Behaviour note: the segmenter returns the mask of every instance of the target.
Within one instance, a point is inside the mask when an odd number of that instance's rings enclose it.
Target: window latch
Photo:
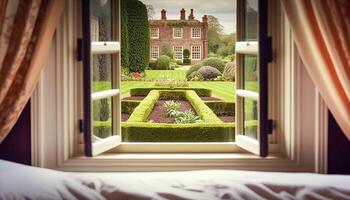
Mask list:
[[[273,61],[273,54],[272,41],[272,37],[268,37],[267,40],[267,53],[268,51],[267,56],[267,62],[269,63]]]
[[[271,120],[270,118],[267,122],[267,134],[272,134],[272,133],[274,126],[272,118]]]
[[[79,121],[79,132],[82,133],[84,132],[84,121],[85,120],[81,119]]]

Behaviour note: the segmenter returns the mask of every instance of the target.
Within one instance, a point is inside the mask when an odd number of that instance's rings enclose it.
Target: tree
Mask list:
[[[126,0],[126,6],[128,17],[128,24],[129,58],[129,68],[131,72],[141,72],[145,70],[149,64],[150,52],[150,48],[149,37],[150,39],[149,30],[149,25],[146,6],[141,2],[137,0]]]
[[[151,20],[154,18],[155,14],[154,8],[153,5],[149,5],[151,4],[147,5],[146,6],[148,15],[148,19],[152,19]]]
[[[128,19],[126,7],[126,2],[127,1],[123,0],[121,2],[121,10],[120,8],[121,14],[121,63],[122,67],[129,67],[129,46],[128,27]]]
[[[223,27],[219,22],[218,18],[215,17],[211,15],[208,15],[208,46],[209,52],[211,52],[216,53],[216,52],[219,47],[220,40],[220,36],[223,32]]]

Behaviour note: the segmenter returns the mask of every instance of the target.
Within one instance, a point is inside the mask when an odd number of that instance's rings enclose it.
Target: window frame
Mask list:
[[[183,28],[181,27],[173,27],[172,32],[173,34],[172,35],[174,39],[179,39],[183,38]],[[181,36],[177,37],[175,35],[175,29],[179,29],[180,31]]]
[[[155,27],[151,27],[150,30],[151,39],[159,39],[159,28]],[[156,31],[157,35],[158,36],[153,36],[152,31],[154,30],[158,30]]]
[[[183,60],[183,53],[184,47],[179,45],[173,45],[174,59],[177,60]],[[177,47],[181,47],[181,58],[177,58],[176,55],[175,47],[176,48]]]
[[[160,54],[160,49],[159,45],[151,45],[150,52],[151,50],[150,55],[150,59],[153,60],[157,60],[159,58]],[[157,47],[157,58],[154,58],[152,54],[152,50],[154,50],[151,48],[156,47]]]
[[[197,60],[195,61],[202,60],[202,45],[200,44],[192,44],[191,47],[191,57],[190,55],[192,61],[193,60]],[[199,47],[199,58],[198,59],[194,59],[193,56],[193,47]]]
[[[202,31],[201,27],[192,27],[191,30],[191,38],[195,38],[196,39],[201,38],[202,33],[200,32]],[[194,29],[199,29],[199,36],[198,37],[194,37],[193,35],[194,33]]]
[[[79,149],[82,139],[77,120],[82,116],[81,103],[81,80],[78,75],[82,73],[81,64],[77,63],[74,56],[77,47],[76,40],[82,34],[74,28],[79,26],[80,1],[67,1],[67,9],[57,30],[53,41],[48,63],[41,77],[31,100],[31,123],[32,165],[42,167],[68,171],[144,171],[209,169],[213,168],[220,169],[238,169],[272,171],[303,171],[323,173],[327,171],[327,107],[312,84],[303,68],[303,65],[294,46],[290,30],[279,5],[272,6],[270,10],[271,18],[277,26],[272,28],[272,32],[278,33],[276,48],[280,51],[274,65],[282,71],[271,72],[273,80],[281,73],[283,84],[275,85],[279,88],[272,96],[282,95],[281,102],[271,101],[273,113],[281,113],[280,118],[275,114],[280,120],[280,126],[274,131],[281,131],[282,134],[272,135],[270,139],[279,138],[280,143],[276,148],[280,154],[263,159],[246,153],[226,154],[219,153],[203,154],[178,153],[174,154],[146,154],[130,154],[126,153],[102,155],[96,158],[88,158],[79,156]],[[313,119],[315,123],[302,123]],[[309,112],[301,114],[305,107]],[[310,150],[308,145],[316,145]],[[309,149],[305,153],[302,149]]]

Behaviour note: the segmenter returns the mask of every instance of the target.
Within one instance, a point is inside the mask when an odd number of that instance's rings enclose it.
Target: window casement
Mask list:
[[[159,39],[159,28],[151,28],[150,31],[151,38],[157,39],[158,37]]]
[[[183,28],[175,27],[173,29],[173,38],[182,38],[183,36]]]
[[[193,28],[191,30],[191,37],[194,38],[201,38],[201,28],[197,27]]]
[[[200,45],[192,45],[191,48],[191,59],[194,60],[201,60],[202,56],[202,46]]]
[[[178,60],[182,60],[183,58],[183,46],[173,46],[174,58],[174,59]]]
[[[151,60],[157,60],[159,57],[159,46],[157,45],[151,45],[151,50],[150,54],[151,56]]]
[[[116,147],[121,143],[121,138],[120,134],[121,130],[119,120],[120,120],[119,79],[116,75],[120,73],[118,71],[120,65],[119,52],[120,48],[119,37],[117,33],[118,22],[116,22],[115,17],[117,11],[116,6],[114,1],[108,1],[101,3],[98,1],[90,0],[84,2],[82,6],[82,15],[83,19],[82,26],[83,34],[82,43],[83,51],[82,49],[83,67],[83,106],[84,118],[81,123],[84,134],[84,147],[86,156],[94,156]],[[107,133],[102,134],[95,130],[98,126],[103,126],[110,131]],[[95,87],[96,82],[102,82],[107,86],[103,88]],[[93,38],[97,35],[94,31],[99,31],[98,38]]]

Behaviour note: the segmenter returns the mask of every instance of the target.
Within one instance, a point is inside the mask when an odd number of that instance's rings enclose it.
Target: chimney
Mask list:
[[[166,11],[167,10],[163,9],[161,11],[161,20],[166,20]]]
[[[182,8],[182,10],[180,12],[180,18],[181,20],[185,20],[186,18],[186,12],[184,8]]]
[[[192,8],[190,14],[188,17],[189,20],[194,20],[194,13],[193,15],[194,10]]]
[[[202,22],[206,24],[208,23],[208,20],[207,15],[204,15],[202,18]]]

